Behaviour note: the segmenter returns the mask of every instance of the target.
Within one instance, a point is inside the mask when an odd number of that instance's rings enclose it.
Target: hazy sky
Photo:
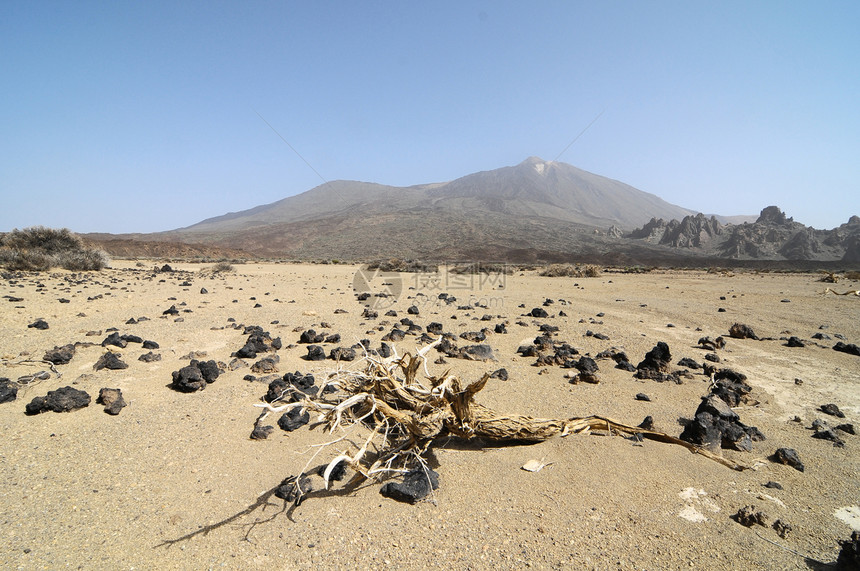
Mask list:
[[[552,161],[597,115],[601,116],[558,160],[635,186],[680,206],[709,213],[754,214],[774,203],[796,220],[820,228],[833,228],[860,210],[860,2],[721,1],[455,2],[175,2],[2,1],[0,10],[0,231],[40,224],[83,232],[151,232],[187,226],[206,218],[275,201],[321,184],[321,177],[406,185],[449,180],[477,171],[515,165],[533,154]],[[292,151],[260,117],[275,128],[313,168]]]

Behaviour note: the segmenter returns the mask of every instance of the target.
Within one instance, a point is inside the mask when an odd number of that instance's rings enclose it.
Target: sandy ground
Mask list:
[[[458,569],[513,568],[639,569],[826,569],[860,519],[843,516],[860,504],[860,437],[847,435],[843,449],[810,436],[813,419],[860,424],[860,358],[831,350],[837,339],[817,343],[810,337],[820,331],[860,344],[860,298],[825,295],[816,275],[760,273],[710,274],[702,272],[607,273],[592,279],[542,278],[530,272],[484,279],[407,274],[371,280],[372,290],[401,289],[391,303],[398,316],[366,320],[352,288],[357,267],[334,265],[246,264],[227,275],[207,276],[200,265],[174,264],[180,272],[160,273],[122,261],[102,273],[77,275],[62,272],[0,280],[0,295],[24,298],[19,303],[0,298],[0,376],[15,379],[48,368],[38,360],[53,346],[89,341],[57,375],[22,389],[16,401],[0,405],[0,532],[4,536],[0,564],[3,569],[196,569],[425,568],[436,564]],[[421,312],[412,319],[423,327],[435,320],[456,334],[507,321],[508,333],[489,336],[499,361],[482,363],[450,359],[445,367],[469,381],[502,366],[509,370],[509,381],[492,380],[477,400],[500,411],[558,418],[601,414],[632,425],[651,414],[658,429],[677,436],[709,386],[701,373],[679,385],[640,380],[599,360],[602,383],[570,385],[559,367],[537,368],[515,348],[536,336],[540,322],[559,326],[559,338],[592,355],[610,347],[622,348],[635,365],[658,341],[668,342],[674,361],[686,356],[701,362],[706,351],[696,346],[699,337],[725,335],[734,321],[750,325],[765,341],[729,339],[720,364],[747,374],[758,404],[737,408],[742,422],[759,427],[767,438],[748,452],[722,451],[725,456],[754,468],[738,472],[677,446],[598,435],[575,435],[529,446],[486,447],[476,442],[440,442],[431,459],[440,475],[440,486],[431,499],[411,506],[381,497],[378,482],[310,498],[294,510],[270,494],[273,488],[306,465],[311,445],[328,439],[318,430],[276,431],[264,442],[249,439],[265,384],[243,380],[248,368],[225,372],[204,391],[184,395],[168,388],[172,372],[189,363],[185,355],[194,350],[227,364],[246,339],[232,324],[258,325],[283,339],[278,370],[310,372],[322,380],[334,364],[302,360],[306,346],[295,345],[303,327],[342,335],[344,346],[368,337],[375,345],[414,302]],[[161,362],[143,363],[138,343],[119,351],[128,369],[93,371],[93,364],[106,350],[99,345],[110,327],[160,343]],[[72,412],[25,416],[24,407],[31,399],[68,384],[92,394],[91,406]],[[793,527],[784,539],[768,526],[743,527],[729,517],[748,504]],[[120,388],[129,404],[117,417],[108,415],[94,401],[101,387]],[[804,473],[766,459],[779,447],[794,447],[807,467]],[[547,299],[554,300],[546,320],[521,316]],[[839,421],[816,410],[823,403],[836,403],[847,417]],[[536,474],[519,469],[530,458],[550,464]],[[804,348],[788,348],[780,338],[793,334],[808,342]],[[459,298],[453,306],[437,303],[440,291]],[[46,331],[26,327],[41,316],[51,325]],[[396,347],[414,351],[415,337],[408,337]],[[161,313],[175,303],[182,321]],[[608,342],[584,335],[589,330],[609,335]],[[488,307],[457,310],[471,301]],[[781,483],[783,490],[763,487],[769,480]],[[636,393],[647,393],[652,402],[634,400]],[[859,287],[850,283],[834,286],[840,291]]]

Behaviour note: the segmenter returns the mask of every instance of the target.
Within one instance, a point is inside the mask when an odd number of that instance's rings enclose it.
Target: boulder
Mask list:
[[[43,360],[48,361],[56,365],[60,365],[69,364],[75,353],[75,346],[72,344],[68,344],[60,347],[55,346],[52,350],[47,351],[43,357]]]
[[[48,411],[61,412],[68,412],[88,406],[91,401],[90,395],[84,391],[79,390],[69,386],[65,386],[53,391],[49,391],[45,397],[36,397],[26,406],[25,410],[26,414],[33,415]]]
[[[127,404],[124,400],[120,389],[108,388],[101,388],[96,402],[105,406],[104,411],[111,415],[118,415],[123,407],[127,406]]]
[[[398,501],[411,503],[415,503],[426,497],[433,490],[438,489],[438,473],[429,468],[418,466],[405,474],[401,482],[391,482],[387,483],[381,487],[380,492],[382,496]]]

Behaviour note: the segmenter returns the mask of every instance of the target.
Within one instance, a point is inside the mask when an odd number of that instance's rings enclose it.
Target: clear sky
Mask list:
[[[860,211],[860,2],[726,1],[393,2],[45,1],[4,0],[0,12],[0,232],[38,224],[84,232],[147,232],[173,229],[303,192],[327,180],[350,179],[402,186],[449,180],[474,172],[513,165],[532,155],[558,160],[632,185],[685,208],[719,214],[754,214],[775,203],[796,220],[820,228],[833,228]],[[559,157],[567,145],[599,115],[599,119]],[[297,156],[266,121],[305,159]]]

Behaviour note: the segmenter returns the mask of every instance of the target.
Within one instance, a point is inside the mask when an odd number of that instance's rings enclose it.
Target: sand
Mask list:
[[[646,569],[805,569],[836,560],[840,541],[858,527],[860,437],[847,435],[842,449],[810,436],[813,419],[860,424],[860,358],[832,350],[836,340],[815,342],[813,333],[841,334],[848,343],[860,343],[860,298],[825,295],[817,274],[660,272],[640,274],[607,273],[595,278],[543,278],[530,271],[486,278],[408,274],[371,279],[372,290],[401,290],[390,302],[399,315],[365,320],[353,289],[356,265],[244,264],[228,275],[205,275],[202,264],[173,264],[175,273],[153,273],[153,262],[114,261],[113,269],[91,274],[59,272],[0,280],[0,295],[24,298],[19,303],[0,297],[0,376],[14,379],[49,368],[39,361],[46,350],[69,343],[93,341],[47,379],[21,389],[17,401],[1,404],[0,515],[5,547],[0,554],[3,569],[333,569],[446,566],[461,569],[510,568]],[[659,340],[668,343],[674,362],[685,356],[701,362],[706,351],[696,346],[699,337],[725,335],[734,322],[749,324],[764,341],[729,339],[720,364],[747,374],[756,402],[736,409],[742,422],[756,426],[768,437],[750,452],[722,451],[724,456],[753,468],[738,472],[673,445],[594,434],[568,436],[529,446],[486,446],[479,442],[440,441],[429,460],[440,474],[440,487],[429,500],[411,506],[381,497],[378,482],[310,497],[296,509],[271,495],[272,489],[307,463],[310,445],[328,440],[320,430],[276,431],[264,442],[249,439],[265,384],[243,380],[248,368],[225,372],[203,391],[187,394],[170,390],[171,373],[188,364],[191,350],[227,364],[246,339],[232,324],[259,325],[281,339],[279,373],[299,371],[324,379],[335,362],[305,362],[306,346],[296,345],[302,328],[341,334],[345,346],[367,337],[375,345],[413,303],[421,314],[408,316],[423,327],[435,320],[455,334],[507,321],[508,333],[488,337],[499,361],[482,363],[453,359],[440,366],[470,381],[503,366],[510,380],[492,380],[477,400],[500,411],[558,418],[599,414],[633,425],[651,414],[657,429],[677,436],[708,390],[708,379],[700,374],[679,384],[638,380],[601,359],[599,384],[570,384],[559,367],[535,367],[515,349],[537,336],[539,322],[559,326],[558,338],[592,355],[610,347],[623,349],[635,365]],[[110,327],[160,343],[161,362],[143,363],[139,343],[118,350],[128,369],[93,371]],[[79,411],[26,416],[23,408],[33,398],[67,385],[89,392],[94,402]],[[748,504],[793,527],[784,539],[769,526],[744,527],[729,517]],[[95,400],[101,387],[120,388],[128,405],[116,416],[107,415]],[[802,473],[767,459],[778,447],[796,448],[807,469]],[[816,409],[823,404],[836,403],[847,418],[834,420]],[[551,298],[546,320],[522,316]],[[808,342],[805,348],[786,347],[784,339],[793,334]],[[548,464],[538,473],[520,469],[529,459]],[[400,352],[415,350],[415,336],[396,344]],[[440,291],[458,297],[453,306],[437,302]],[[26,327],[41,316],[50,324],[46,331]],[[610,336],[608,341],[585,335],[588,330]],[[456,310],[471,301],[487,308]],[[180,315],[161,317],[175,303]],[[769,480],[781,483],[783,490],[763,487]],[[858,283],[845,283],[833,289],[857,289]],[[634,400],[637,393],[647,393],[651,402]]]

